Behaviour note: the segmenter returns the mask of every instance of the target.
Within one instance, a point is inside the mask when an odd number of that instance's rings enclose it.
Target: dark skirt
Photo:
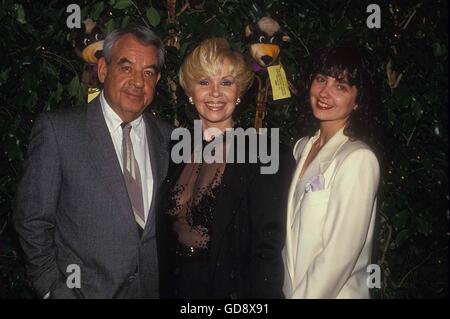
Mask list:
[[[207,257],[179,257],[175,271],[177,291],[177,298],[182,299],[206,299],[211,298],[209,276],[209,261]]]

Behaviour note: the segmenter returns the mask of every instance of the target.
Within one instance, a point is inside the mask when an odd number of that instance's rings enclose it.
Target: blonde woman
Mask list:
[[[230,163],[225,162],[201,163],[190,162],[172,166],[171,173],[166,181],[167,191],[160,209],[159,243],[161,278],[161,291],[167,292],[161,297],[182,298],[282,298],[283,267],[281,253],[284,237],[284,202],[283,192],[284,187],[282,175],[286,166],[282,162],[277,173],[264,175],[260,171],[260,163]],[[253,80],[253,74],[241,53],[231,49],[224,38],[212,38],[204,41],[190,53],[183,63],[179,75],[180,83],[202,122],[203,138],[203,148],[217,138],[206,130],[214,127],[219,135],[234,127],[233,112]],[[248,155],[249,149],[235,151]]]

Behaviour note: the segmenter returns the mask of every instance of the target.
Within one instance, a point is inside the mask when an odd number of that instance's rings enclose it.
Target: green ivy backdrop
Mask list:
[[[82,20],[88,17],[103,22],[108,31],[132,23],[149,25],[163,38],[168,37],[170,29],[177,28],[179,48],[168,47],[166,64],[152,111],[178,125],[190,125],[194,115],[177,83],[176,73],[186,53],[206,36],[226,36],[235,48],[247,52],[242,29],[267,14],[276,19],[291,38],[290,46],[283,48],[282,59],[289,77],[293,83],[302,83],[302,78],[317,50],[343,41],[358,44],[372,52],[371,58],[380,92],[380,107],[388,115],[382,124],[388,134],[383,142],[385,162],[380,190],[379,214],[380,219],[374,256],[382,271],[381,289],[372,289],[375,298],[422,298],[448,296],[448,180],[447,176],[448,154],[448,93],[447,70],[448,64],[447,1],[364,1],[231,0],[175,1],[177,18],[168,24],[167,1],[111,0],[107,1],[83,1],[78,3],[82,10]],[[78,60],[68,39],[70,31],[66,25],[68,3],[60,1],[19,1],[1,0],[0,5],[1,60],[0,79],[0,141],[2,148],[0,157],[0,298],[35,298],[26,278],[20,247],[10,222],[16,185],[20,176],[30,130],[37,114],[48,109],[78,107],[85,100],[86,88],[79,83],[82,63]],[[302,114],[307,106],[303,98],[293,98],[269,107],[268,126],[280,127],[283,142],[292,144],[303,132]],[[375,2],[381,7],[381,29],[369,29],[366,25],[366,6]],[[244,126],[252,124],[254,113],[253,92],[249,92],[246,100],[248,107],[241,110],[238,121]],[[388,64],[393,73],[390,83],[386,71]]]

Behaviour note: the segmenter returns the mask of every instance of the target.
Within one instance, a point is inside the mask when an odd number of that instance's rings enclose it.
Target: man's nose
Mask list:
[[[143,87],[144,81],[143,74],[139,72],[135,71],[133,74],[132,82],[135,87],[139,88]]]

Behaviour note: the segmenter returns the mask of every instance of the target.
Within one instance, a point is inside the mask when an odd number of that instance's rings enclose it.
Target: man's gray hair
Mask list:
[[[103,48],[103,55],[108,65],[111,63],[112,55],[112,49],[114,44],[122,37],[129,34],[133,35],[141,44],[155,47],[157,51],[157,65],[158,71],[161,71],[164,65],[165,55],[165,51],[163,42],[161,40],[153,31],[146,27],[142,26],[134,26],[115,30],[108,34],[104,41]]]

